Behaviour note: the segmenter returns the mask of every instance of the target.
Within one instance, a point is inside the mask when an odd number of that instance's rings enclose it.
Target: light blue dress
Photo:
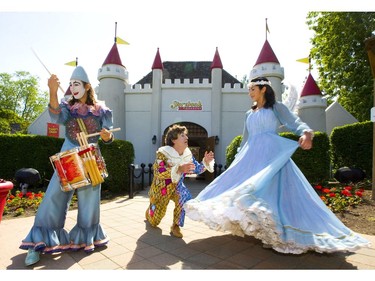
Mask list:
[[[54,172],[40,206],[38,208],[33,225],[26,237],[22,241],[20,248],[26,250],[30,248],[36,251],[47,253],[52,253],[70,250],[77,250],[84,249],[85,252],[91,252],[96,247],[102,246],[108,243],[109,239],[102,227],[100,223],[100,208],[101,184],[94,186],[90,185],[66,192],[61,190],[59,179],[55,171]],[[112,129],[113,125],[112,116],[112,111],[104,105],[104,103],[99,102],[94,106],[78,103],[71,106],[64,101],[60,103],[61,112],[59,114],[49,113],[53,122],[65,125],[65,140],[61,148],[61,152],[70,150],[79,146],[77,139],[77,134],[81,131],[76,118],[81,118],[89,134],[98,132],[103,128]],[[64,229],[66,217],[72,197],[75,191],[78,199],[78,207],[77,224],[73,227],[69,233]],[[88,143],[97,143],[99,137],[95,136],[88,139]]]
[[[196,198],[188,201],[184,206],[187,216],[194,220],[203,222],[212,229],[220,231],[228,231],[237,236],[249,235],[261,240],[265,247],[271,247],[278,252],[285,253],[300,254],[308,251],[325,252],[348,251],[370,246],[368,241],[348,228],[328,209],[299,169],[292,160],[291,156],[299,146],[298,142],[281,137],[277,133],[281,123],[298,135],[302,135],[304,131],[311,129],[281,103],[277,102],[272,109],[261,109],[257,111],[248,111],[246,115],[245,127],[241,147],[230,167],[200,192]]]

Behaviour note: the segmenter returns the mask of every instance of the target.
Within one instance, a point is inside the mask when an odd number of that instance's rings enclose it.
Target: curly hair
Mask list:
[[[165,144],[169,146],[173,146],[174,145],[172,141],[172,140],[176,140],[180,134],[185,133],[183,134],[188,134],[188,132],[187,127],[176,124],[175,124],[170,127],[169,128],[166,134],[165,139]]]

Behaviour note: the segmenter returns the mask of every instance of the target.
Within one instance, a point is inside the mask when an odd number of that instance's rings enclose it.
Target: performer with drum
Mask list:
[[[90,184],[71,190],[62,190],[58,173],[55,171],[51,179],[42,202],[38,209],[33,226],[28,234],[19,247],[28,251],[25,261],[26,266],[37,263],[40,259],[40,253],[52,253],[70,250],[78,250],[82,249],[86,252],[92,252],[95,247],[106,245],[109,239],[100,223],[100,206],[101,184],[94,185]],[[88,143],[97,143],[99,136],[106,143],[111,143],[114,137],[111,131],[113,125],[112,112],[104,103],[95,99],[94,90],[91,85],[86,72],[83,67],[77,66],[71,75],[69,88],[72,95],[68,100],[63,99],[59,104],[57,92],[60,85],[58,77],[52,73],[48,81],[50,100],[48,106],[51,118],[56,123],[65,125],[65,140],[60,152],[73,150],[79,146],[78,136],[83,130],[87,134],[96,135],[88,138]],[[69,233],[64,229],[66,215],[73,195],[76,190],[78,199],[78,208],[77,223]],[[77,169],[74,176],[85,177]]]

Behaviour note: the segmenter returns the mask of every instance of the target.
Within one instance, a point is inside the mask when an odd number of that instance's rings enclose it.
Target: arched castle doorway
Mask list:
[[[205,151],[214,151],[215,147],[215,137],[208,137],[207,130],[203,127],[195,123],[189,122],[178,122],[171,125],[164,129],[163,136],[163,145],[165,145],[165,141],[164,139],[169,127],[175,124],[179,125],[184,126],[188,129],[189,147],[193,154],[193,155],[198,162],[202,161]],[[213,173],[206,172],[196,178],[200,179],[213,180]]]

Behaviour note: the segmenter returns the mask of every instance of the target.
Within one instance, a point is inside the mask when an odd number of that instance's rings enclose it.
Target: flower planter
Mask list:
[[[0,180],[0,222],[1,222],[4,209],[5,208],[6,200],[8,193],[12,188],[13,190],[13,183],[9,181],[5,181],[1,179]]]

